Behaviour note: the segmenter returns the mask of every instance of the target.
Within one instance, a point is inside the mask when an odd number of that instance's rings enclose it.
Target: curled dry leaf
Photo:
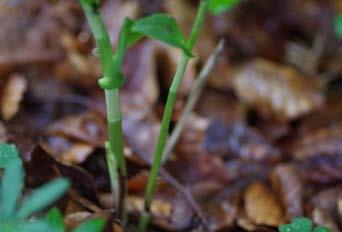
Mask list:
[[[5,85],[1,95],[1,111],[3,119],[6,121],[10,120],[18,111],[19,109],[20,103],[27,88],[27,81],[23,76],[16,74],[10,76],[6,84]]]
[[[247,217],[253,222],[258,225],[278,226],[286,221],[284,215],[282,214],[282,210],[275,197],[271,190],[266,187],[263,183],[259,182],[255,182],[248,187],[245,192],[244,197],[244,207]]]
[[[303,202],[302,204],[303,196],[303,184],[297,171],[295,167],[291,164],[280,164],[274,168],[271,174],[271,179],[273,188],[277,193],[282,203],[282,205],[286,211],[286,215],[288,219],[292,219],[303,215]]]
[[[273,115],[282,120],[294,119],[318,109],[321,107],[324,100],[320,83],[312,78],[302,76],[294,69],[288,66],[278,65],[265,60],[258,59],[246,64],[236,71],[233,78],[233,87],[240,100],[255,108],[260,114],[267,116]]]

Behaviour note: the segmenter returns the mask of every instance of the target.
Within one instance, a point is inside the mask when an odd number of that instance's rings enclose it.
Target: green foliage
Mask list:
[[[64,232],[65,230],[65,225],[63,219],[63,217],[61,213],[57,208],[53,208],[46,214],[45,219],[49,227],[49,231],[52,232]]]
[[[99,218],[94,218],[96,219],[91,219],[83,223],[76,228],[73,232],[99,232],[103,231],[103,229],[105,225],[105,221],[103,219]]]
[[[187,47],[186,40],[175,19],[169,15],[161,13],[159,13],[137,20],[132,27],[132,31],[140,33],[165,43],[172,46],[182,49],[187,55],[192,56],[190,51]]]
[[[340,39],[342,39],[342,13],[337,14],[334,18],[334,29],[336,36]]]
[[[279,232],[331,232],[330,229],[326,228],[327,227],[320,226],[313,228],[313,223],[311,219],[307,218],[296,218],[289,224],[281,225],[279,228]]]
[[[1,164],[3,165],[4,171],[1,182],[0,201],[0,228],[5,232],[44,232],[49,231],[46,223],[41,220],[29,220],[31,215],[40,211],[52,203],[59,198],[66,192],[70,185],[69,181],[65,178],[60,178],[51,182],[35,191],[24,201],[20,201],[21,197],[21,192],[23,188],[24,177],[23,164],[19,157],[18,152],[14,145],[1,144],[0,151],[3,159],[0,159]]]
[[[65,226],[61,212],[56,208],[52,208],[47,214],[45,218],[45,220],[49,228],[49,232],[64,232],[65,230]],[[73,232],[99,232],[103,231],[105,224],[105,220],[101,218],[94,218],[96,219],[91,219],[84,222],[74,229]]]
[[[17,151],[16,147],[12,144],[0,144],[0,168],[4,168],[7,164],[10,161],[14,159],[18,159],[19,157],[18,151]]]
[[[51,204],[61,197],[69,188],[70,184],[68,180],[64,178],[59,178],[57,179],[52,181],[44,185],[38,189],[32,192],[32,194],[27,197],[23,203],[17,214],[20,218],[23,218],[27,217],[40,210],[43,209]]]
[[[218,15],[228,10],[229,10],[239,3],[240,3],[241,0],[209,0],[209,9],[212,14],[217,15]]]

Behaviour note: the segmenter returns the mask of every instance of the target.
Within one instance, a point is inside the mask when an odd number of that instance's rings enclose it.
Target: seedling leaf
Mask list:
[[[14,231],[18,232],[44,232],[51,231],[49,227],[48,228],[48,224],[43,221],[33,221],[35,222],[31,222],[23,223],[17,226],[18,227],[17,230]]]
[[[80,225],[75,229],[74,228],[73,232],[99,232],[103,231],[105,224],[105,220],[101,218],[94,218],[96,219],[91,219],[85,222]]]
[[[191,53],[187,47],[185,38],[176,21],[174,18],[166,14],[159,13],[137,20],[131,28],[132,32],[140,33],[152,38],[156,39],[162,42],[175,47],[182,49],[187,55],[192,56]]]
[[[65,178],[61,178],[54,180],[44,185],[38,189],[32,192],[32,193],[24,202],[22,206],[19,210],[17,214],[19,218],[23,218],[27,217],[36,212],[48,206],[59,198],[67,191],[70,186],[70,182]]]
[[[228,10],[229,10],[239,3],[242,0],[210,0],[209,3],[209,9],[212,14],[217,15],[218,15]]]
[[[45,220],[49,227],[49,231],[52,232],[63,232],[65,231],[65,227],[62,214],[61,213],[57,208],[53,208],[46,214],[45,219]]]
[[[23,186],[23,180],[24,176],[23,171],[22,164],[21,160],[17,159],[13,159],[8,162],[6,167],[2,182],[1,189],[1,217],[5,218],[11,216],[15,212],[17,204],[18,199],[21,193]]]
[[[8,162],[12,160],[12,159],[16,159],[19,158],[19,155],[17,150],[15,146],[16,145],[10,144],[0,144],[0,168],[4,168]]]

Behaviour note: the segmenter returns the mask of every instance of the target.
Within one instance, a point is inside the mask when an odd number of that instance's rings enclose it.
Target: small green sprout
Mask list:
[[[342,13],[337,14],[334,18],[334,30],[337,37],[337,38],[342,39]]]
[[[226,11],[231,9],[239,3],[240,3],[241,0],[210,0],[209,4],[209,8],[210,12],[214,15],[218,15],[221,14]]]
[[[279,232],[331,232],[331,230],[326,227],[320,226],[318,226],[314,228],[312,220],[308,218],[296,218],[289,224],[281,225],[279,228]]]
[[[53,208],[47,213],[45,217],[45,221],[47,224],[49,228],[48,232],[64,232],[66,231],[66,227],[61,213],[57,208]],[[86,221],[82,223],[71,232],[102,232],[104,228],[105,224],[105,220],[101,218],[94,218],[96,219],[91,219]]]
[[[85,14],[97,46],[96,52],[100,58],[102,68],[103,76],[99,81],[99,86],[105,91],[107,110],[107,116],[109,136],[108,143],[106,143],[107,162],[114,201],[118,209],[118,214],[124,226],[126,220],[125,205],[124,205],[126,193],[127,173],[123,149],[122,121],[119,94],[119,90],[124,81],[124,76],[122,70],[122,65],[127,48],[131,46],[145,36],[158,40],[163,43],[180,49],[184,52],[174,78],[166,105],[166,109],[163,117],[162,126],[159,137],[150,179],[147,187],[145,205],[149,212],[150,205],[154,190],[157,177],[161,163],[161,158],[166,138],[177,93],[187,65],[190,58],[193,56],[191,52],[203,21],[208,0],[202,0],[199,17],[198,16],[192,33],[189,40],[186,39],[177,23],[175,19],[169,15],[160,13],[152,15],[136,20],[126,18],[121,28],[115,53],[113,55],[111,42],[109,38],[107,30],[100,15],[99,10],[100,0],[80,0],[81,5]],[[110,158],[112,155],[114,159]]]
[[[14,145],[4,144],[0,144],[0,168],[4,169],[3,175],[1,180],[0,197],[0,228],[5,232],[44,232],[49,231],[46,223],[42,220],[35,220],[31,219],[31,216],[47,207],[64,195],[70,186],[70,182],[65,178],[59,178],[48,183],[33,191],[22,200],[21,194],[24,184],[24,176],[23,165],[17,150]]]

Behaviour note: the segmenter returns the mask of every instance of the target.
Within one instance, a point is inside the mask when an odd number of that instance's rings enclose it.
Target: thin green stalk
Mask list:
[[[123,141],[122,126],[119,92],[119,86],[122,81],[121,67],[125,49],[125,33],[120,33],[120,36],[116,55],[113,59],[112,46],[107,31],[99,12],[99,6],[97,2],[98,1],[80,0],[82,7],[90,26],[90,28],[95,39],[99,53],[102,68],[103,76],[99,81],[99,86],[105,90],[107,110],[107,117],[109,136],[109,152],[107,152],[107,156],[114,156],[115,162],[110,162],[111,159],[107,157],[107,163],[110,173],[112,190],[119,191],[120,194],[113,193],[113,197],[119,195],[119,199],[113,199],[117,204],[119,217],[124,223],[126,222],[125,199],[127,189],[126,187],[127,183],[126,179],[127,173],[123,149],[124,149]],[[113,164],[117,164],[118,167],[112,167]],[[128,29],[124,25],[123,30]],[[119,190],[117,188],[117,183],[119,183]],[[118,175],[112,172],[118,172]]]
[[[175,103],[178,91],[186,69],[188,63],[190,59],[187,55],[183,52],[180,62],[178,66],[167,97],[166,105],[161,124],[161,127],[155,149],[155,152],[151,170],[148,181],[146,189],[145,197],[144,212],[140,218],[138,230],[142,232],[146,231],[148,224],[149,219],[145,216],[149,214],[151,205],[157,182],[158,175],[162,162],[162,158],[163,152],[167,138],[171,119],[173,110]],[[208,0],[201,0],[199,8],[192,31],[188,40],[187,45],[190,51],[192,50],[198,37],[200,31],[203,23],[208,6]]]

